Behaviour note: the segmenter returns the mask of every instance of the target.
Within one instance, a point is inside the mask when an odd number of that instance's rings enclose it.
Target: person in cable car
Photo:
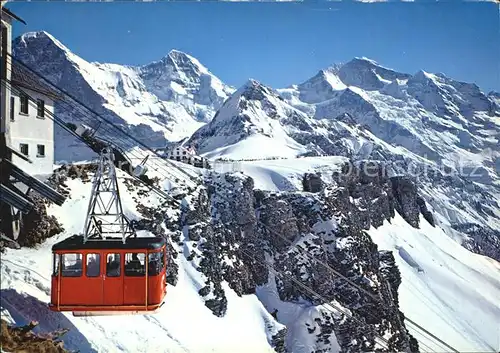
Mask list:
[[[126,266],[126,270],[129,274],[130,275],[138,275],[142,273],[143,275],[144,271],[144,266],[139,259],[138,254],[136,253],[132,253],[132,259],[127,262]]]
[[[162,265],[161,260],[161,254],[159,253],[150,253],[149,256],[148,269],[148,273],[151,275],[155,275],[161,272]]]
[[[95,258],[92,256],[93,257],[89,257],[89,262],[87,265],[87,276],[91,277],[95,277],[99,275],[99,265]]]
[[[118,253],[113,255],[109,255],[107,265],[107,272],[108,276],[112,277],[116,277],[120,276],[120,262]]]

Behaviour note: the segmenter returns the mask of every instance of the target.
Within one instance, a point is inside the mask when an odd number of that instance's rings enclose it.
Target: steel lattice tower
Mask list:
[[[91,240],[111,240],[110,238],[118,240],[121,239],[124,244],[128,237],[137,236],[129,220],[124,214],[120,197],[114,162],[114,156],[112,148],[108,147],[103,149],[100,155],[98,167],[94,177],[85,225],[84,242]]]

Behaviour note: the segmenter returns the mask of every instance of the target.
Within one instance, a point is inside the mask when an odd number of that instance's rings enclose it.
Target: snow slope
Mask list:
[[[237,163],[235,167],[245,174],[253,178],[256,189],[275,191],[300,191],[303,189],[302,180],[304,173],[312,173],[319,172],[323,174],[323,179],[327,179],[332,172],[338,170],[341,164],[348,160],[344,157],[309,157],[297,159],[284,159],[261,161],[242,161]]]
[[[226,284],[224,288],[228,299],[228,307],[226,315],[221,318],[214,316],[204,303],[197,291],[205,285],[203,277],[184,256],[179,256],[179,278],[176,286],[169,286],[165,304],[159,313],[151,315],[104,317],[73,317],[71,313],[67,314],[50,312],[47,307],[50,291],[50,277],[52,264],[51,245],[72,234],[82,232],[91,183],[83,183],[78,179],[66,181],[72,192],[71,197],[62,207],[49,207],[49,213],[55,216],[62,222],[65,232],[46,241],[35,249],[8,250],[2,255],[1,268],[1,301],[2,311],[8,310],[12,321],[22,324],[30,320],[40,321],[39,330],[50,331],[60,327],[66,327],[72,329],[63,340],[69,349],[78,349],[83,352],[274,352],[268,341],[282,326],[269,314],[255,295],[237,296]],[[121,192],[125,213],[132,219],[139,217],[133,198],[137,196],[137,192]],[[151,206],[159,203],[154,194],[141,198],[141,204]],[[182,247],[175,247],[181,254],[185,251]],[[126,189],[122,179],[119,188]],[[119,172],[120,178],[126,178],[125,173]],[[147,236],[147,232],[141,231],[139,236]],[[189,239],[180,239],[188,245]]]
[[[442,229],[433,227],[421,217],[421,229],[416,229],[411,227],[397,214],[391,224],[387,222],[377,229],[372,228],[369,233],[381,250],[390,250],[394,253],[397,265],[402,275],[402,284],[399,291],[400,305],[405,315],[461,352],[496,352],[500,347],[500,263],[487,257],[475,254],[467,250],[451,239]],[[410,326],[412,332],[422,345],[422,351],[427,347],[435,351],[443,351],[447,348],[432,342]]]

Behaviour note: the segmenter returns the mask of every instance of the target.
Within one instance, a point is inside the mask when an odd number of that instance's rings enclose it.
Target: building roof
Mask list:
[[[36,74],[32,72],[21,64],[13,60],[12,63],[12,73],[11,78],[12,84],[23,87],[30,90],[35,91],[42,94],[47,96],[53,99],[58,99],[63,98],[55,90],[51,89],[48,85],[44,84],[40,78]]]
[[[16,15],[10,10],[9,9],[2,6],[2,13],[7,15],[13,18],[26,25],[26,22],[22,19]]]

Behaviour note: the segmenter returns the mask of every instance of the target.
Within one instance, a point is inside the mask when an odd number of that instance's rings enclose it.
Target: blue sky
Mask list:
[[[420,69],[430,72],[441,72],[455,79],[476,83],[485,91],[500,90],[500,30],[498,5],[488,2],[473,3],[447,2],[361,4],[351,2],[309,3],[225,3],[208,1],[204,2],[154,2],[148,3],[126,2],[103,3],[47,2],[11,2],[7,6],[27,22],[27,26],[17,23],[14,36],[29,31],[46,30],[85,60],[135,65],[142,65],[161,58],[172,49],[184,51],[194,56],[225,82],[234,86],[240,86],[250,77],[276,88],[283,87],[306,80],[319,70],[337,62],[346,62],[356,56],[367,56],[385,66],[413,74]]]

